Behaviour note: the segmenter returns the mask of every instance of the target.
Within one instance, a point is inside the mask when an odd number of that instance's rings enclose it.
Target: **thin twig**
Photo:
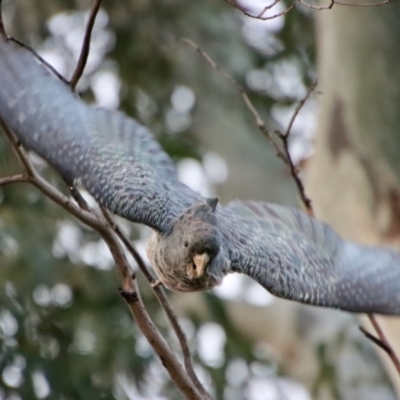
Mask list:
[[[353,3],[346,3],[341,1],[331,0],[329,4],[326,6],[318,6],[311,4],[304,0],[297,0],[299,3],[305,6],[318,11],[325,10],[330,10],[335,5],[349,7],[359,7],[363,8],[376,7],[386,5],[394,2],[399,0],[384,0],[380,2],[374,3],[359,3],[361,4]]]
[[[296,107],[292,115],[286,130],[283,136],[287,138],[289,136],[294,123],[299,113],[307,101],[314,90],[316,89],[318,82],[316,81],[309,89],[303,99],[301,99],[299,103]]]
[[[279,0],[274,0],[271,4],[264,7],[263,9],[258,15],[259,18],[264,17],[262,16],[266,13],[265,12],[272,8],[278,3],[281,1]]]
[[[347,3],[339,1],[333,0],[334,3],[341,6],[356,7],[367,7],[365,8],[372,7],[377,7],[385,5],[398,1],[399,0],[385,0],[380,2],[374,3],[368,4],[370,3],[363,3],[359,4],[355,3]]]
[[[334,5],[352,7],[376,7],[386,5],[394,2],[399,0],[385,0],[375,3],[363,3],[359,4],[355,3],[348,3],[340,1],[331,0],[329,4],[325,6],[319,6],[309,3],[305,0],[294,0],[293,3],[284,10],[283,11],[270,16],[264,16],[267,10],[271,9],[281,0],[274,0],[271,4],[266,6],[256,15],[252,14],[243,7],[238,4],[235,0],[224,0],[229,4],[240,11],[246,16],[250,18],[262,20],[262,21],[271,20],[283,16],[287,15],[296,5],[296,1],[306,7],[319,11],[326,10],[330,10]]]
[[[334,0],[331,0],[329,4],[330,5],[324,6],[316,6],[312,4],[308,3],[304,0],[297,0],[299,3],[303,5],[312,9],[321,11],[322,10],[330,10],[334,6],[335,2]]]
[[[370,340],[375,343],[378,347],[382,348],[385,352],[389,353],[390,352],[390,348],[387,347],[385,343],[384,343],[378,338],[366,330],[364,327],[360,326],[359,325],[359,330]]]
[[[8,40],[13,42],[26,49],[30,52],[47,68],[60,79],[60,80],[69,85],[69,83],[54,67],[45,60],[30,46],[15,38],[10,36],[6,36]]]
[[[264,16],[265,12],[270,9],[280,1],[281,0],[275,0],[272,4],[265,7],[264,7],[262,11],[256,15],[251,14],[233,0],[224,0],[228,3],[234,7],[239,10],[245,15],[250,18],[257,19],[264,21],[271,20],[279,17],[284,16],[290,12],[294,7],[295,6],[295,2],[294,1],[291,5],[281,12],[278,13],[271,16]]]
[[[28,181],[38,188],[48,197],[67,211],[93,229],[98,230],[101,228],[101,224],[99,223],[98,219],[93,213],[83,210],[77,205],[51,185],[38,174],[34,168],[27,154],[21,145],[20,145],[11,131],[0,117],[0,127],[8,140],[23,168],[25,172],[24,175],[27,181]]]
[[[395,367],[398,373],[400,374],[400,361],[398,357],[390,344],[387,339],[380,325],[377,320],[375,315],[371,314],[368,314],[368,317],[377,334],[382,345],[380,347],[384,350],[385,350]],[[377,344],[375,340],[374,342],[376,344]]]
[[[292,176],[298,189],[299,194],[302,201],[305,207],[307,212],[310,216],[314,216],[314,212],[312,206],[310,198],[305,194],[305,189],[302,181],[299,176],[299,170],[294,164],[289,151],[289,137],[294,123],[299,113],[312,93],[315,89],[317,85],[317,80],[309,89],[303,99],[299,103],[296,107],[292,115],[288,125],[284,133],[276,130],[276,134],[281,138],[287,162]]]
[[[192,40],[184,38],[182,40],[197,51],[210,65],[224,76],[239,92],[246,106],[254,118],[257,126],[262,132],[266,136],[273,146],[277,154],[280,158],[284,157],[279,147],[274,140],[270,132],[266,127],[265,124],[260,115],[249,98],[246,92],[242,86],[230,75],[212,59],[210,55],[203,50],[195,43]]]
[[[0,186],[4,186],[8,184],[16,183],[27,182],[29,181],[29,177],[28,177],[23,174],[17,174],[17,175],[0,178]]]
[[[150,272],[147,268],[142,258],[126,236],[117,224],[112,217],[111,213],[105,208],[101,206],[101,211],[107,222],[110,226],[116,233],[117,235],[124,244],[133,257],[142,273],[143,273],[147,281],[151,284],[154,282],[154,278]]]
[[[296,108],[287,128],[284,134],[280,133],[277,131],[275,132],[282,142],[284,151],[278,146],[257,110],[247,94],[244,88],[230,75],[212,59],[210,55],[203,50],[194,42],[188,39],[183,39],[183,41],[199,52],[211,66],[222,74],[239,92],[246,106],[252,115],[259,130],[264,134],[274,147],[277,156],[283,160],[288,167],[298,189],[300,197],[305,207],[308,214],[312,216],[314,215],[310,199],[306,196],[304,186],[298,174],[299,174],[298,168],[294,165],[289,152],[288,141],[291,128],[295,119],[309,97],[311,93],[315,88],[315,85],[310,89],[304,99],[302,99]]]
[[[99,10],[102,0],[95,0],[91,9],[87,25],[80,55],[77,65],[70,81],[70,85],[73,91],[74,90],[79,80],[82,75],[87,62],[88,57],[90,49],[90,43],[91,35],[97,14]]]

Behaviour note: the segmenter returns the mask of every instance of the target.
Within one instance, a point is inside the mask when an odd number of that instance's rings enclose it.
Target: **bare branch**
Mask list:
[[[316,89],[318,82],[316,81],[309,89],[307,92],[305,96],[299,103],[296,107],[285,132],[283,135],[285,137],[289,137],[292,127],[299,113],[314,90]]]
[[[376,7],[386,5],[394,2],[399,0],[384,0],[380,2],[374,3],[348,3],[340,1],[332,0],[330,2],[327,6],[317,6],[313,4],[311,4],[304,0],[297,0],[299,3],[305,6],[318,11],[331,9],[334,5],[352,7],[363,7],[361,8]]]
[[[2,17],[1,6],[2,0],[0,0],[0,36],[6,39],[15,43],[31,52],[34,56],[63,82],[68,84],[68,81],[52,66],[45,60],[31,47],[25,44],[19,40],[10,36],[6,34],[4,26]]]
[[[308,3],[304,0],[297,0],[299,3],[304,5],[305,6],[315,10],[328,10],[332,8],[335,3],[335,1],[333,0],[330,1],[329,5],[325,6],[316,6],[312,4]]]
[[[140,297],[135,277],[129,274],[130,267],[122,248],[114,232],[106,222],[103,226],[106,229],[102,233],[103,238],[109,247],[120,273],[123,285],[120,293],[127,305],[140,329],[156,352],[160,359],[163,366],[167,369],[170,376],[174,382],[189,399],[201,400],[205,398],[198,391],[186,374],[178,360],[157,328],[152,321]]]
[[[359,330],[370,340],[375,343],[378,347],[382,348],[385,352],[389,353],[390,351],[388,347],[378,338],[366,330],[364,327],[360,326],[359,325]]]
[[[0,186],[3,186],[14,183],[27,182],[29,181],[29,178],[23,174],[17,174],[19,175],[10,176],[2,178],[0,178]]]
[[[56,69],[39,55],[32,47],[27,45],[19,40],[15,38],[10,36],[6,36],[8,40],[9,40],[28,50],[30,52],[47,68],[60,79],[60,80],[69,85],[69,83]]]
[[[146,337],[149,342],[160,358],[163,365],[168,371],[171,377],[175,383],[181,390],[185,394],[188,399],[200,400],[205,399],[198,391],[186,374],[182,367],[168,346],[165,340],[161,335],[151,320],[139,296],[137,291],[128,292],[122,290],[120,293],[128,306],[134,318],[140,329]]]
[[[299,170],[294,164],[289,151],[289,137],[295,120],[308,99],[317,86],[317,82],[315,82],[309,89],[307,93],[303,99],[299,103],[296,107],[293,113],[285,132],[276,131],[276,134],[281,138],[288,166],[289,166],[291,174],[296,184],[301,199],[305,207],[308,214],[314,216],[311,200],[306,196],[304,186],[299,176]]]
[[[89,226],[98,231],[101,227],[97,217],[93,213],[83,210],[40,176],[35,170],[28,156],[22,146],[18,142],[10,130],[0,117],[0,127],[4,133],[17,156],[25,172],[25,179],[37,187],[48,197],[57,204]]]
[[[385,351],[387,353],[395,367],[398,373],[400,374],[400,361],[386,337],[382,329],[377,320],[375,315],[371,314],[368,314],[368,317],[377,334],[378,334],[379,340],[370,334],[366,336]],[[360,329],[364,334],[365,328]],[[374,339],[370,338],[371,335]]]
[[[165,294],[161,284],[156,284],[161,281],[156,281],[146,266],[143,260],[129,240],[112,217],[110,212],[103,207],[102,206],[101,210],[106,220],[135,260],[139,268],[150,285],[157,299],[164,310],[179,341],[183,356],[185,368],[188,375],[192,382],[205,399],[209,399],[210,397],[199,380],[194,370],[190,352],[185,333],[184,332],[179,324],[178,319]]]
[[[166,343],[164,338],[152,322],[139,296],[135,281],[132,278],[129,265],[119,242],[114,232],[106,222],[100,219],[93,213],[82,209],[46,181],[36,172],[23,148],[15,139],[12,133],[0,118],[0,125],[26,172],[23,176],[52,200],[77,218],[82,222],[96,230],[101,236],[109,247],[115,261],[121,279],[122,287],[121,292],[140,328],[156,352],[165,368],[167,369],[173,381],[189,399],[201,400],[209,397],[202,396],[188,377],[174,354]],[[10,180],[18,178],[10,177]]]
[[[267,10],[271,9],[272,8],[278,3],[279,3],[280,0],[274,0],[271,4],[264,7],[263,9],[258,15],[259,18],[263,17],[263,16]]]
[[[88,57],[90,49],[90,43],[91,35],[97,14],[99,10],[101,4],[101,0],[95,0],[91,9],[87,25],[80,55],[77,65],[70,81],[70,85],[73,91],[74,90],[79,80],[82,75],[87,62]]]
[[[251,14],[244,8],[239,5],[233,0],[224,0],[228,3],[242,12],[242,13],[250,18],[257,19],[265,21],[274,19],[287,14],[294,8],[295,4],[295,2],[294,2],[287,8],[283,11],[278,13],[271,16],[264,16],[267,10],[271,9],[271,8],[277,4],[281,0],[275,0],[269,5],[263,8],[263,9],[259,14],[255,15]]]
[[[348,3],[341,1],[331,0],[329,4],[325,6],[319,6],[309,3],[305,0],[294,0],[293,3],[284,10],[283,11],[270,16],[264,16],[267,11],[273,8],[273,7],[282,0],[273,0],[272,3],[266,6],[256,15],[252,14],[234,0],[224,0],[229,4],[240,11],[246,16],[250,18],[257,19],[265,21],[274,19],[283,16],[287,15],[296,5],[296,1],[304,6],[318,11],[325,10],[330,10],[334,5],[352,7],[374,7],[386,5],[394,2],[399,0],[383,0],[379,2],[375,3],[363,3],[359,4],[355,3]]]
[[[298,175],[299,173],[298,168],[294,165],[289,152],[288,144],[289,136],[293,123],[299,112],[309,97],[311,93],[315,88],[316,84],[310,89],[304,99],[302,99],[296,108],[287,128],[284,135],[278,131],[274,132],[281,139],[283,146],[283,152],[275,141],[245,90],[238,82],[221,67],[204,51],[196,44],[192,41],[188,39],[183,39],[184,42],[188,44],[199,52],[213,68],[220,72],[239,92],[246,106],[252,115],[258,128],[267,138],[270,141],[274,148],[278,157],[282,159],[288,166],[298,189],[300,197],[309,215],[314,215],[311,204],[311,200],[306,196],[304,186]]]
[[[381,6],[398,1],[399,0],[384,0],[380,2],[374,3],[368,4],[370,3],[360,3],[362,4],[354,3],[347,3],[339,1],[333,0],[334,4],[341,5],[339,6],[358,7],[376,7]]]
[[[250,100],[246,92],[242,86],[230,75],[212,59],[210,55],[203,50],[195,43],[192,40],[184,38],[182,40],[197,51],[211,66],[222,74],[239,92],[246,106],[254,118],[257,126],[268,139],[270,141],[279,157],[284,159],[284,155],[282,154],[280,149],[274,140],[270,132],[266,127],[264,122],[256,109],[253,104]]]

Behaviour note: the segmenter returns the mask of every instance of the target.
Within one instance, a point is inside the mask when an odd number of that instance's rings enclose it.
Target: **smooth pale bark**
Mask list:
[[[317,217],[329,223],[346,239],[371,244],[382,244],[400,247],[400,11],[400,4],[396,3],[385,6],[369,8],[335,7],[329,12],[317,12],[317,28],[321,103],[315,153],[308,166],[306,180],[306,189],[313,202]],[[400,356],[400,318],[381,318],[382,325],[396,351]],[[391,370],[393,379],[400,391],[400,378]],[[382,358],[388,362],[386,355]]]

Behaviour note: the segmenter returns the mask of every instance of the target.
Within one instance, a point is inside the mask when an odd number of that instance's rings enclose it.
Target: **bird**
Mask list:
[[[0,117],[14,133],[22,145],[34,151],[56,170],[65,181],[84,189],[100,204],[114,213],[133,222],[146,225],[153,230],[147,248],[148,257],[162,284],[172,291],[189,292],[208,290],[220,284],[226,274],[237,273],[248,275],[275,296],[311,305],[333,308],[356,313],[374,313],[400,316],[400,253],[384,247],[369,247],[344,240],[329,226],[298,209],[263,202],[234,200],[223,206],[217,198],[205,198],[178,180],[174,163],[148,129],[119,111],[100,108],[86,104],[63,82],[44,66],[29,52],[6,40],[0,40]]]

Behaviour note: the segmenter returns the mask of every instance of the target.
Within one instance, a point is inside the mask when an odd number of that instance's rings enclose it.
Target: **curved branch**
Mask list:
[[[294,1],[291,5],[281,12],[275,14],[271,16],[264,16],[265,12],[270,9],[277,4],[281,0],[275,0],[269,5],[264,7],[262,11],[259,14],[255,15],[251,14],[244,8],[239,5],[234,1],[230,0],[224,0],[235,8],[239,10],[246,16],[250,18],[257,19],[264,21],[270,20],[283,16],[287,15],[294,7],[295,6],[295,2]]]
[[[234,0],[224,0],[229,4],[240,11],[247,17],[264,21],[271,20],[283,16],[287,15],[296,5],[296,1],[306,7],[319,11],[326,10],[330,10],[335,5],[339,6],[352,7],[359,7],[363,8],[376,7],[386,5],[394,2],[399,0],[383,0],[379,2],[375,3],[348,3],[340,1],[334,0],[330,0],[329,4],[325,6],[319,6],[309,3],[305,0],[296,0],[284,10],[273,15],[267,16],[263,16],[267,11],[273,8],[273,7],[282,0],[275,0],[270,4],[266,6],[257,14],[252,14],[244,7],[240,5]]]
[[[215,69],[223,75],[239,92],[246,107],[251,113],[258,128],[264,136],[266,136],[275,149],[276,154],[288,167],[298,189],[299,194],[308,214],[312,216],[314,215],[310,199],[306,195],[304,186],[299,176],[299,172],[297,168],[294,164],[291,158],[288,147],[288,141],[291,129],[295,119],[316,86],[316,84],[311,87],[304,99],[302,99],[296,108],[292,117],[284,134],[277,131],[274,133],[282,140],[283,152],[274,139],[247,93],[243,87],[229,74],[211,58],[212,57],[203,50],[195,43],[188,39],[183,39],[184,42],[198,51],[201,56]]]
[[[13,42],[24,48],[30,52],[47,68],[62,81],[66,84],[69,85],[69,83],[54,67],[45,60],[30,46],[15,38],[10,36],[5,36],[8,40]]]
[[[17,175],[0,178],[0,186],[3,186],[14,183],[27,182],[29,182],[29,177],[23,174],[17,174]]]
[[[375,3],[346,3],[341,1],[331,0],[328,6],[318,6],[311,4],[304,0],[297,0],[299,3],[307,7],[318,11],[325,10],[329,10],[335,5],[349,7],[358,7],[365,8],[376,7],[386,5],[394,2],[399,0],[385,0]]]
[[[17,177],[23,176],[43,193],[57,204],[73,215],[78,219],[98,232],[101,236],[108,246],[116,264],[122,283],[122,294],[141,330],[159,357],[163,365],[168,371],[171,378],[174,382],[189,399],[201,400],[205,398],[198,391],[186,374],[178,360],[167,344],[162,335],[152,322],[150,317],[139,296],[135,280],[132,277],[129,265],[127,260],[116,235],[106,221],[90,211],[83,210],[77,205],[51,185],[38,174],[34,168],[22,146],[15,140],[14,136],[1,118],[0,125],[22,165],[27,175],[18,175],[9,178],[11,181]]]
[[[168,300],[162,287],[155,282],[157,282],[146,266],[142,258],[130,241],[113,219],[110,212],[103,207],[100,208],[106,220],[122,242],[135,260],[139,268],[150,285],[157,299],[164,310],[175,333],[180,345],[182,352],[186,371],[192,382],[205,399],[210,399],[209,395],[199,380],[194,370],[190,352],[186,336],[178,321],[178,318]]]
[[[95,20],[101,4],[101,0],[95,0],[91,9],[87,25],[80,55],[77,65],[70,81],[70,85],[73,91],[74,90],[79,80],[83,73],[84,69],[86,65],[90,50],[90,44],[91,34],[94,26]]]

